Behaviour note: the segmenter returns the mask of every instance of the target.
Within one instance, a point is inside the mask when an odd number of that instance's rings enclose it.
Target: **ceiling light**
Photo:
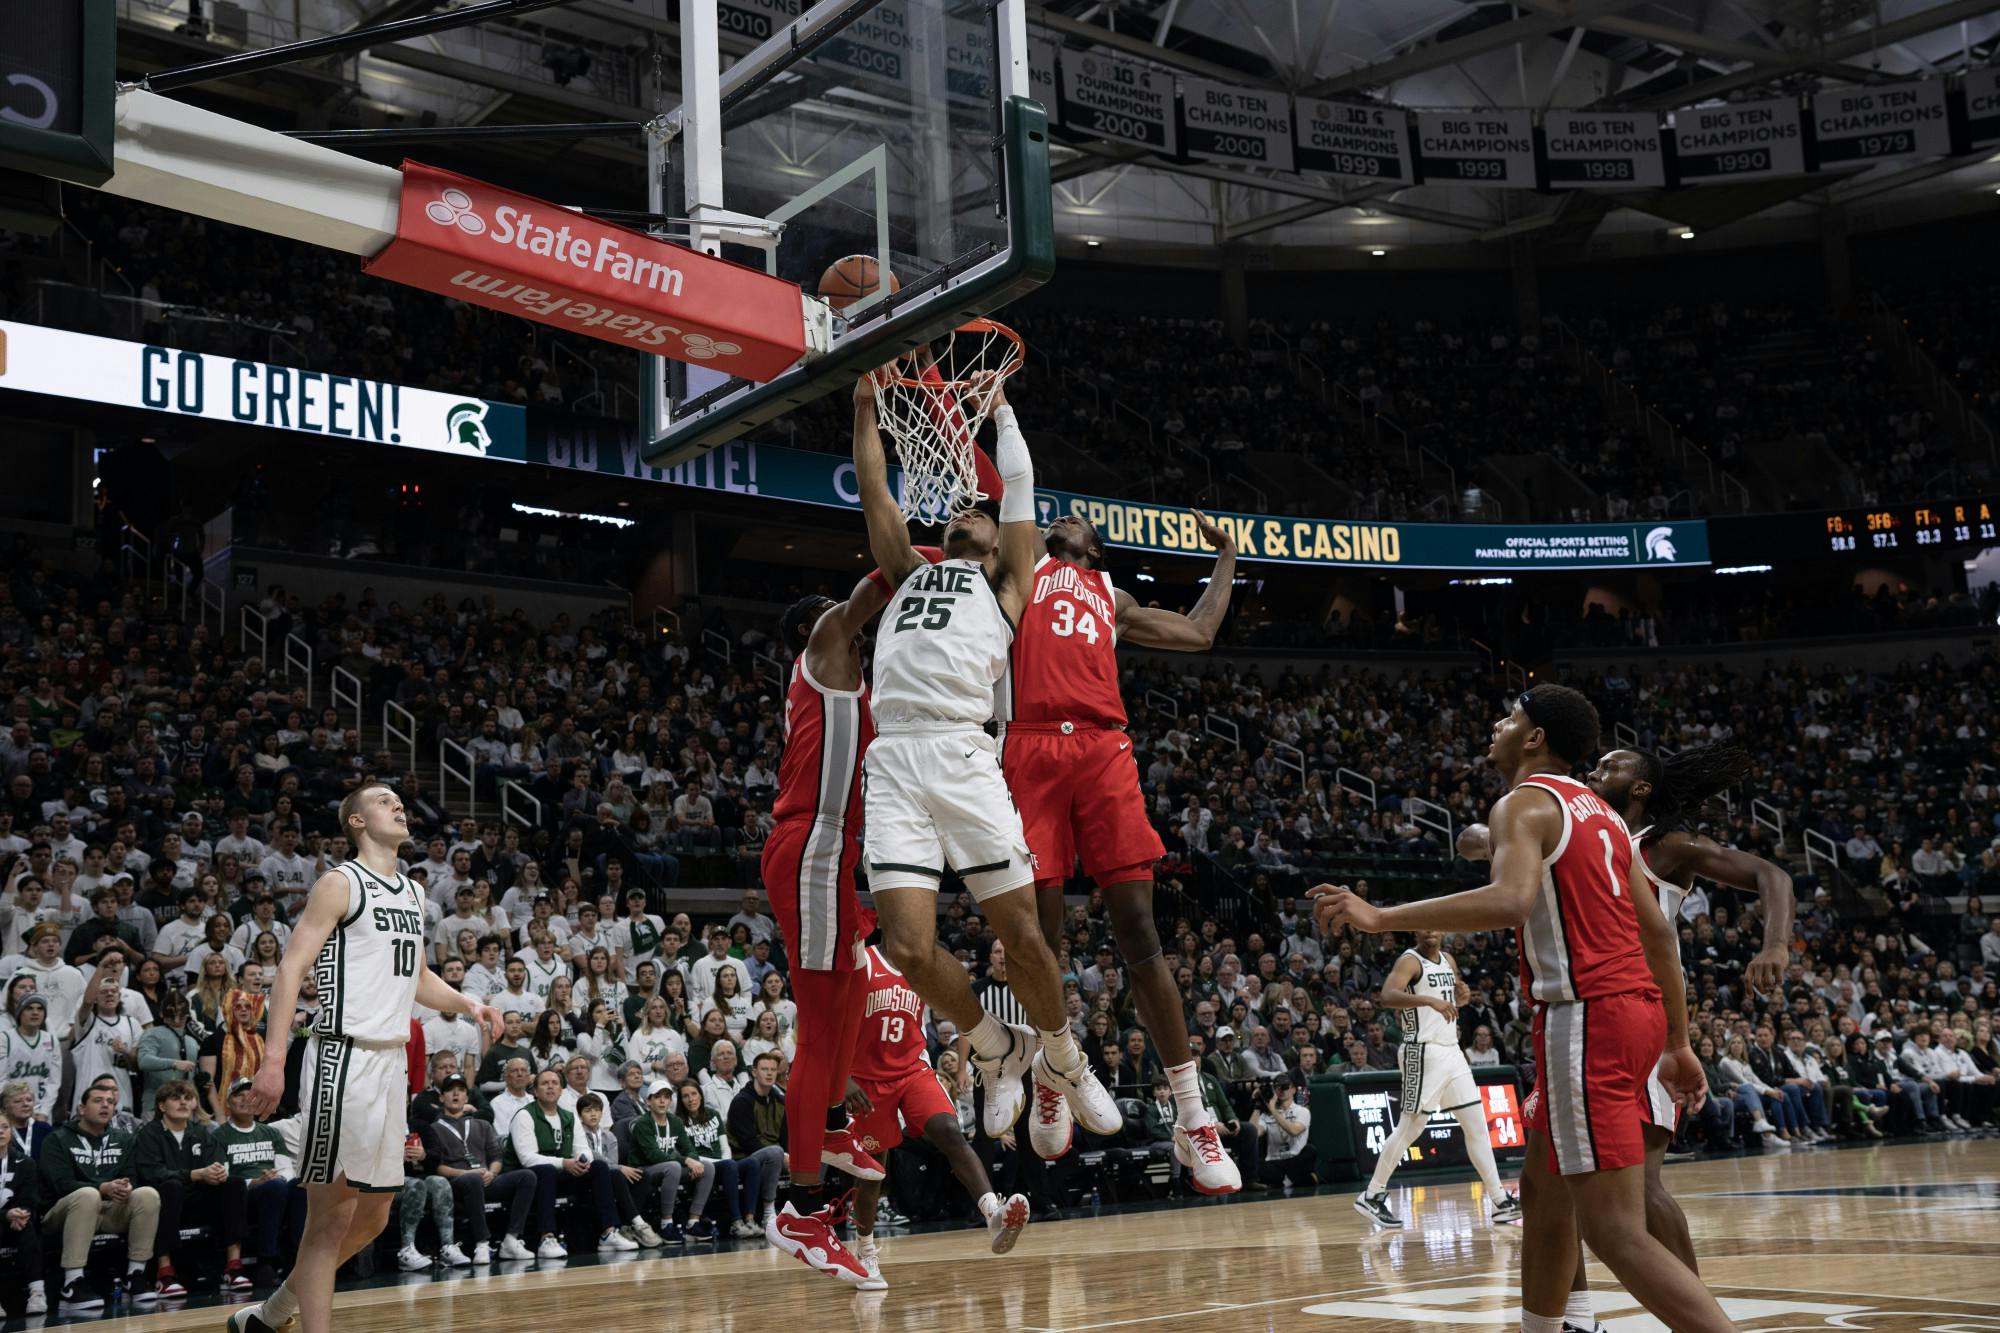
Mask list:
[[[1089,248],[1099,248],[1102,244],[1101,240],[1093,238],[1089,238],[1085,240],[1085,245]]]
[[[1690,241],[1695,239],[1695,232],[1691,229],[1684,229],[1679,234],[1679,239],[1686,241]]]
[[[1373,257],[1385,257],[1387,250],[1380,248],[1375,248],[1370,252]]]

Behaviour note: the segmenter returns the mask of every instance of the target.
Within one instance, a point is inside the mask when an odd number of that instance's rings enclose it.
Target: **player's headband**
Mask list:
[[[1536,716],[1536,706],[1538,700],[1533,687],[1518,694],[1516,703],[1535,725],[1540,726],[1544,725],[1542,720]]]

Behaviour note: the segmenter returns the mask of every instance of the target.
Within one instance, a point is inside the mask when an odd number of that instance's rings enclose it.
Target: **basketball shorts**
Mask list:
[[[1671,1093],[1659,1078],[1657,1061],[1654,1068],[1648,1075],[1646,1087],[1645,1110],[1646,1123],[1665,1130],[1671,1135],[1677,1128],[1679,1110]]]
[[[1472,1071],[1461,1050],[1451,1043],[1405,1042],[1400,1051],[1402,1078],[1400,1113],[1406,1115],[1420,1113],[1426,1115],[1439,1111],[1451,1112],[1468,1105],[1480,1105],[1480,1095]]]
[[[1001,752],[1003,769],[1018,806],[1040,881],[1057,882],[1067,878],[1081,857],[1083,872],[1102,886],[1113,872],[1148,868],[1164,854],[1164,846],[1149,819],[1130,738],[1123,731],[1083,727],[1066,734],[1055,723],[1010,723],[1005,728]]]
[[[302,1065],[298,1115],[273,1123],[297,1167],[297,1178],[301,1184],[332,1183],[344,1177],[349,1186],[365,1192],[397,1191],[403,1186],[409,1082],[405,1045],[365,1045],[338,1038],[309,1037]]]
[[[794,818],[778,823],[768,838],[761,856],[761,876],[782,938],[796,967],[824,972],[853,970],[857,965],[859,908],[854,876],[861,849],[840,824],[808,818]]]
[[[861,1118],[853,1129],[862,1147],[873,1155],[886,1152],[907,1139],[921,1138],[924,1127],[933,1116],[942,1114],[956,1118],[956,1106],[946,1094],[934,1070],[926,1066],[890,1083],[856,1078],[856,1083],[868,1097],[873,1109]]]
[[[957,873],[976,902],[1034,883],[1034,864],[998,758],[998,744],[981,730],[953,730],[878,734],[864,758],[864,862],[872,892],[901,888],[938,889],[946,867]]]
[[[1640,1165],[1645,1161],[1644,1125],[1649,1123],[1647,1084],[1664,1048],[1666,1019],[1657,996],[1629,993],[1571,1002],[1552,1002],[1537,1010],[1534,1031],[1537,1077],[1523,1117],[1529,1129],[1542,1131],[1549,1144],[1553,1169],[1566,1176]]]

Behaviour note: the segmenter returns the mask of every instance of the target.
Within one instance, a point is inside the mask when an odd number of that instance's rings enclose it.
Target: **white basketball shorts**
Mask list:
[[[978,729],[879,734],[865,754],[863,860],[871,891],[913,887],[937,891],[946,866],[957,873],[976,902],[1033,883],[1035,871],[1021,821],[1000,767],[997,742]]]
[[[365,1192],[399,1191],[403,1184],[409,1086],[406,1047],[363,1045],[337,1038],[309,1037],[302,1066],[298,1116],[273,1122],[297,1168],[297,1179],[304,1184],[332,1183],[344,1177],[347,1185]]]
[[[1400,1108],[1401,1114],[1421,1113],[1427,1115],[1440,1110],[1453,1111],[1461,1107],[1480,1104],[1480,1096],[1472,1071],[1461,1050],[1451,1043],[1409,1042],[1401,1046],[1402,1090]]]

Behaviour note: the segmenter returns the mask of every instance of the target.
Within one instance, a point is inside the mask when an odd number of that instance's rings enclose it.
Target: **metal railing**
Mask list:
[[[1750,803],[1750,812],[1754,823],[1761,825],[1773,831],[1781,848],[1785,844],[1785,823],[1783,811],[1770,802],[1759,798],[1753,798]]]
[[[569,400],[570,411],[584,412],[587,405],[595,403],[596,415],[604,415],[604,398],[601,376],[595,364],[561,343],[551,343],[551,365],[565,381],[574,373],[580,387],[586,373],[591,392],[573,395]],[[575,371],[567,370],[564,366],[575,366]]]
[[[1377,789],[1376,783],[1371,777],[1356,770],[1344,767],[1335,769],[1335,789],[1343,789],[1361,795],[1371,810],[1378,808]]]
[[[1828,835],[1816,829],[1806,829],[1802,838],[1807,870],[1813,874],[1815,867],[1815,858],[1823,859],[1831,871],[1838,871],[1840,851],[1839,845]]]
[[[1421,797],[1405,797],[1403,801],[1404,811],[1418,826],[1443,834],[1443,854],[1448,859],[1452,858],[1455,839],[1455,822],[1451,813],[1446,807]]]
[[[1233,748],[1241,749],[1240,729],[1237,723],[1232,719],[1216,716],[1211,713],[1203,715],[1202,726],[1204,734],[1211,735],[1228,741]]]
[[[717,660],[726,668],[732,665],[733,647],[728,637],[715,630],[704,630],[700,638],[704,654],[709,658]]]
[[[1525,667],[1513,662],[1501,662],[1503,677],[1510,691],[1517,694],[1526,691],[1530,677]]]
[[[211,611],[214,618],[214,630],[218,644],[226,632],[226,596],[222,588],[204,578],[198,586],[197,603],[197,623],[204,628],[208,626]]]
[[[1302,786],[1306,777],[1305,753],[1298,747],[1285,742],[1273,742],[1272,747],[1274,756],[1278,766],[1294,773]]]
[[[774,653],[761,650],[754,654],[752,661],[754,679],[760,682],[766,682],[781,687],[786,681],[786,666]]]
[[[541,826],[543,806],[541,801],[517,782],[511,780],[502,784],[500,792],[500,808],[503,822],[512,822],[527,828],[535,828]],[[532,808],[532,820],[526,817],[514,808],[516,800]]]
[[[384,701],[382,717],[383,749],[389,749],[392,742],[400,742],[406,747],[407,757],[404,767],[410,771],[416,768],[417,724],[413,713],[392,699]]]
[[[120,545],[117,554],[121,578],[127,582],[139,581],[146,601],[150,602],[154,561],[154,544],[151,539],[128,523],[121,524],[119,537]],[[140,572],[135,580],[134,574],[135,567]]]
[[[314,654],[311,645],[295,633],[288,633],[283,644],[283,668],[287,681],[293,680],[294,667],[300,669],[304,675],[308,709],[314,704]]]
[[[1613,724],[1613,738],[1621,748],[1636,749],[1638,745],[1638,733],[1636,729],[1630,722],[1618,721]]]
[[[269,623],[267,618],[253,606],[246,604],[240,608],[239,631],[240,646],[247,655],[251,642],[255,642],[260,663],[268,670],[268,641]]]
[[[1149,709],[1162,712],[1178,721],[1180,714],[1180,709],[1177,699],[1163,691],[1156,689],[1148,689],[1144,697],[1144,701]]]
[[[360,677],[343,666],[338,664],[331,669],[329,682],[331,705],[335,712],[337,721],[343,707],[352,708],[355,718],[355,728],[358,735],[363,725],[363,685]]]
[[[654,640],[683,637],[682,620],[678,613],[668,608],[662,606],[654,608],[651,614],[652,634]]]
[[[476,813],[476,761],[471,751],[463,745],[449,738],[441,737],[439,741],[439,770],[438,787],[439,801],[448,814],[451,810],[451,784],[455,780],[464,785],[466,797],[463,813],[469,815]]]
[[[1878,292],[1869,294],[1870,312],[1875,325],[1928,392],[1948,425],[1955,426],[1962,437],[1976,449],[1983,445],[1988,463],[2000,468],[2000,443],[1991,424],[1980,414],[1918,338],[1911,334],[1902,317],[1883,300]]]

